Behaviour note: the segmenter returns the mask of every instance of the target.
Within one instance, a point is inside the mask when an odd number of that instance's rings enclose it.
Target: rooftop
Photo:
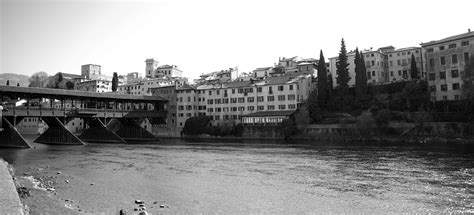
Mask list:
[[[466,33],[465,33],[448,37],[440,40],[430,41],[431,42],[421,43],[421,45],[422,47],[439,44],[440,43],[448,42],[461,39],[467,38],[474,37],[474,32],[471,32],[470,30]]]
[[[26,87],[7,86],[1,85],[0,88],[0,92],[6,93],[29,94],[33,96],[52,96],[72,98],[91,98],[117,100],[140,101],[168,101],[164,98],[159,96],[143,96],[123,94],[101,93],[92,92],[84,91],[71,90],[57,89],[46,88]]]

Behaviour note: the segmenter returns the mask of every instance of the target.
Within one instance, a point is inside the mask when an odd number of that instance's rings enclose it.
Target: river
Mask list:
[[[474,147],[470,145],[414,145],[398,144],[386,145],[355,143],[344,144],[243,141],[238,143],[207,141],[162,140],[159,144],[92,144],[85,146],[52,146],[34,143],[35,149],[0,149],[0,156],[15,167],[17,177],[49,177],[55,180],[55,193],[47,196],[61,201],[66,201],[65,205],[73,210],[89,213],[117,214],[120,209],[133,211],[135,199],[145,200],[148,211],[154,214],[248,214],[368,213],[372,214],[403,213],[438,213],[461,212],[474,213]],[[41,212],[41,204],[32,207]]]

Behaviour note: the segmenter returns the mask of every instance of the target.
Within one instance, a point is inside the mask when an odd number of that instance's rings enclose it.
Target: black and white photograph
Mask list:
[[[310,0],[0,0],[0,215],[66,215],[258,214],[474,214],[474,2],[470,0],[436,1]]]

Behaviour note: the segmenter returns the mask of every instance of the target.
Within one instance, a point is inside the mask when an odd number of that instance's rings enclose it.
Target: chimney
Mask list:
[[[470,28],[468,28],[468,32],[471,32]]]

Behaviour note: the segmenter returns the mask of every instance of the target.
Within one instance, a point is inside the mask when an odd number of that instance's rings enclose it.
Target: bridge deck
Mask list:
[[[37,117],[70,117],[74,118],[76,117],[80,118],[85,117],[93,117],[116,118],[138,118],[147,117],[151,118],[160,117],[166,117],[166,111],[152,110],[131,110],[109,109],[95,109],[91,108],[79,109],[72,109],[68,108],[64,109],[60,108],[54,108],[36,107],[34,106],[30,107],[21,106],[12,108],[3,111],[3,116],[14,116]]]

